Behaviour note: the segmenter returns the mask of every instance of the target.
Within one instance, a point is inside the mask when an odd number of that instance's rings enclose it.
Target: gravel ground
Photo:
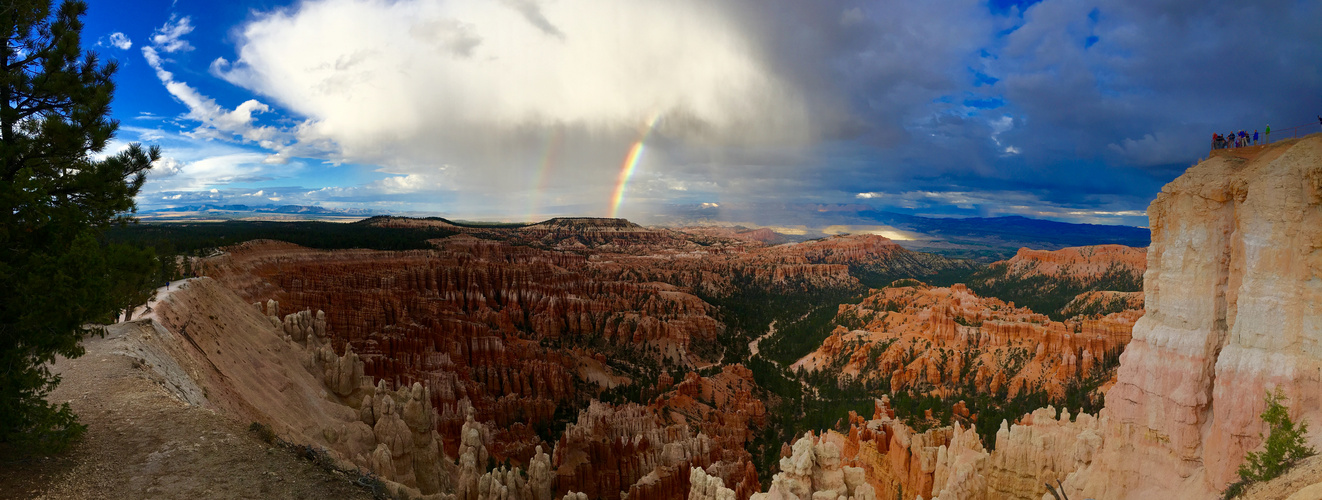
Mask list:
[[[1254,485],[1246,489],[1244,494],[1240,498],[1252,500],[1284,500],[1308,486],[1322,482],[1322,454],[1306,459],[1281,476],[1271,481]],[[1306,500],[1322,500],[1322,497],[1313,497]]]
[[[49,458],[15,461],[11,458],[0,459],[0,498],[77,499],[176,499],[283,498],[292,499],[373,498],[369,492],[354,484],[354,477],[326,470],[284,448],[272,446],[248,430],[248,422],[235,422],[211,411],[186,404],[167,388],[160,376],[135,359],[117,354],[115,337],[85,340],[87,354],[76,360],[59,360],[54,368],[63,375],[63,382],[51,395],[51,401],[68,401],[88,429],[85,437],[64,454]]]

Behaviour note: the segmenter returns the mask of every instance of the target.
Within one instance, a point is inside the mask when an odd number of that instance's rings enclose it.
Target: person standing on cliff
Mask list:
[[[1257,146],[1259,139],[1259,134],[1257,130],[1256,129],[1252,136],[1253,144]]]
[[[1271,129],[1269,124],[1268,124],[1265,129],[1265,142],[1270,143],[1270,133]]]

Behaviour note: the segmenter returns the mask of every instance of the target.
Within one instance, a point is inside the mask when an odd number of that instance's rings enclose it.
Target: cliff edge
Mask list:
[[[1322,133],[1303,138],[1275,144],[1251,158],[1216,156],[1196,165],[1165,187],[1149,209],[1152,240],[1145,277],[1146,315],[1135,324],[1132,341],[1122,356],[1117,385],[1107,395],[1103,418],[1110,421],[1098,459],[1067,479],[1066,487],[1090,497],[1111,498],[1142,493],[1178,498],[1206,498],[1236,479],[1236,470],[1246,452],[1259,447],[1264,393],[1278,387],[1288,396],[1292,418],[1309,422],[1314,430],[1322,424],[1322,293]],[[1309,436],[1312,445],[1322,444],[1322,433]]]

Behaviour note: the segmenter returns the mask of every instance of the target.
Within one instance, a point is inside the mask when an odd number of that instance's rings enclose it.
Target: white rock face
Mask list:
[[[718,477],[710,476],[703,470],[697,467],[690,468],[690,491],[688,497],[691,500],[735,500],[736,496],[733,490],[725,487],[722,479]]]
[[[535,453],[529,463],[528,480],[532,500],[552,500],[553,492],[553,483],[555,475],[549,455],[543,452],[542,448],[539,444],[535,449]]]
[[[1149,209],[1153,237],[1145,283],[1147,314],[1133,328],[1134,337],[1122,357],[1117,385],[1108,394],[1102,419],[1110,421],[1100,432],[1103,442],[1093,462],[1066,481],[1067,491],[1102,498],[1163,495],[1167,498],[1209,498],[1233,480],[1245,453],[1259,446],[1264,394],[1279,387],[1290,400],[1291,415],[1317,428],[1322,418],[1322,273],[1322,135],[1274,145],[1250,160],[1220,155],[1197,165],[1166,186]],[[1310,439],[1314,445],[1322,441],[1316,432]]]
[[[781,472],[773,476],[771,486],[767,493],[754,493],[750,500],[876,500],[876,490],[866,482],[863,469],[855,467],[841,467],[841,451],[836,443],[817,438],[811,433],[807,433],[793,444],[791,456],[782,458],[780,462]]]

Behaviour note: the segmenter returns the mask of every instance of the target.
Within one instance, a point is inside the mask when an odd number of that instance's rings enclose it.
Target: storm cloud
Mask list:
[[[342,189],[390,196],[435,193],[458,212],[518,216],[563,212],[604,215],[627,153],[639,141],[647,144],[620,213],[639,218],[677,204],[858,204],[925,215],[1033,214],[1065,220],[1143,224],[1142,212],[1160,187],[1204,155],[1211,133],[1308,124],[1322,107],[1322,4],[1311,2],[1045,0],[1021,2],[957,0],[900,1],[602,0],[423,1],[315,0],[255,15],[235,29],[235,54],[212,62],[211,74],[244,89],[293,120],[280,134],[290,142],[271,151],[281,157],[301,154],[366,165],[392,177]],[[187,34],[174,19],[158,35]]]

